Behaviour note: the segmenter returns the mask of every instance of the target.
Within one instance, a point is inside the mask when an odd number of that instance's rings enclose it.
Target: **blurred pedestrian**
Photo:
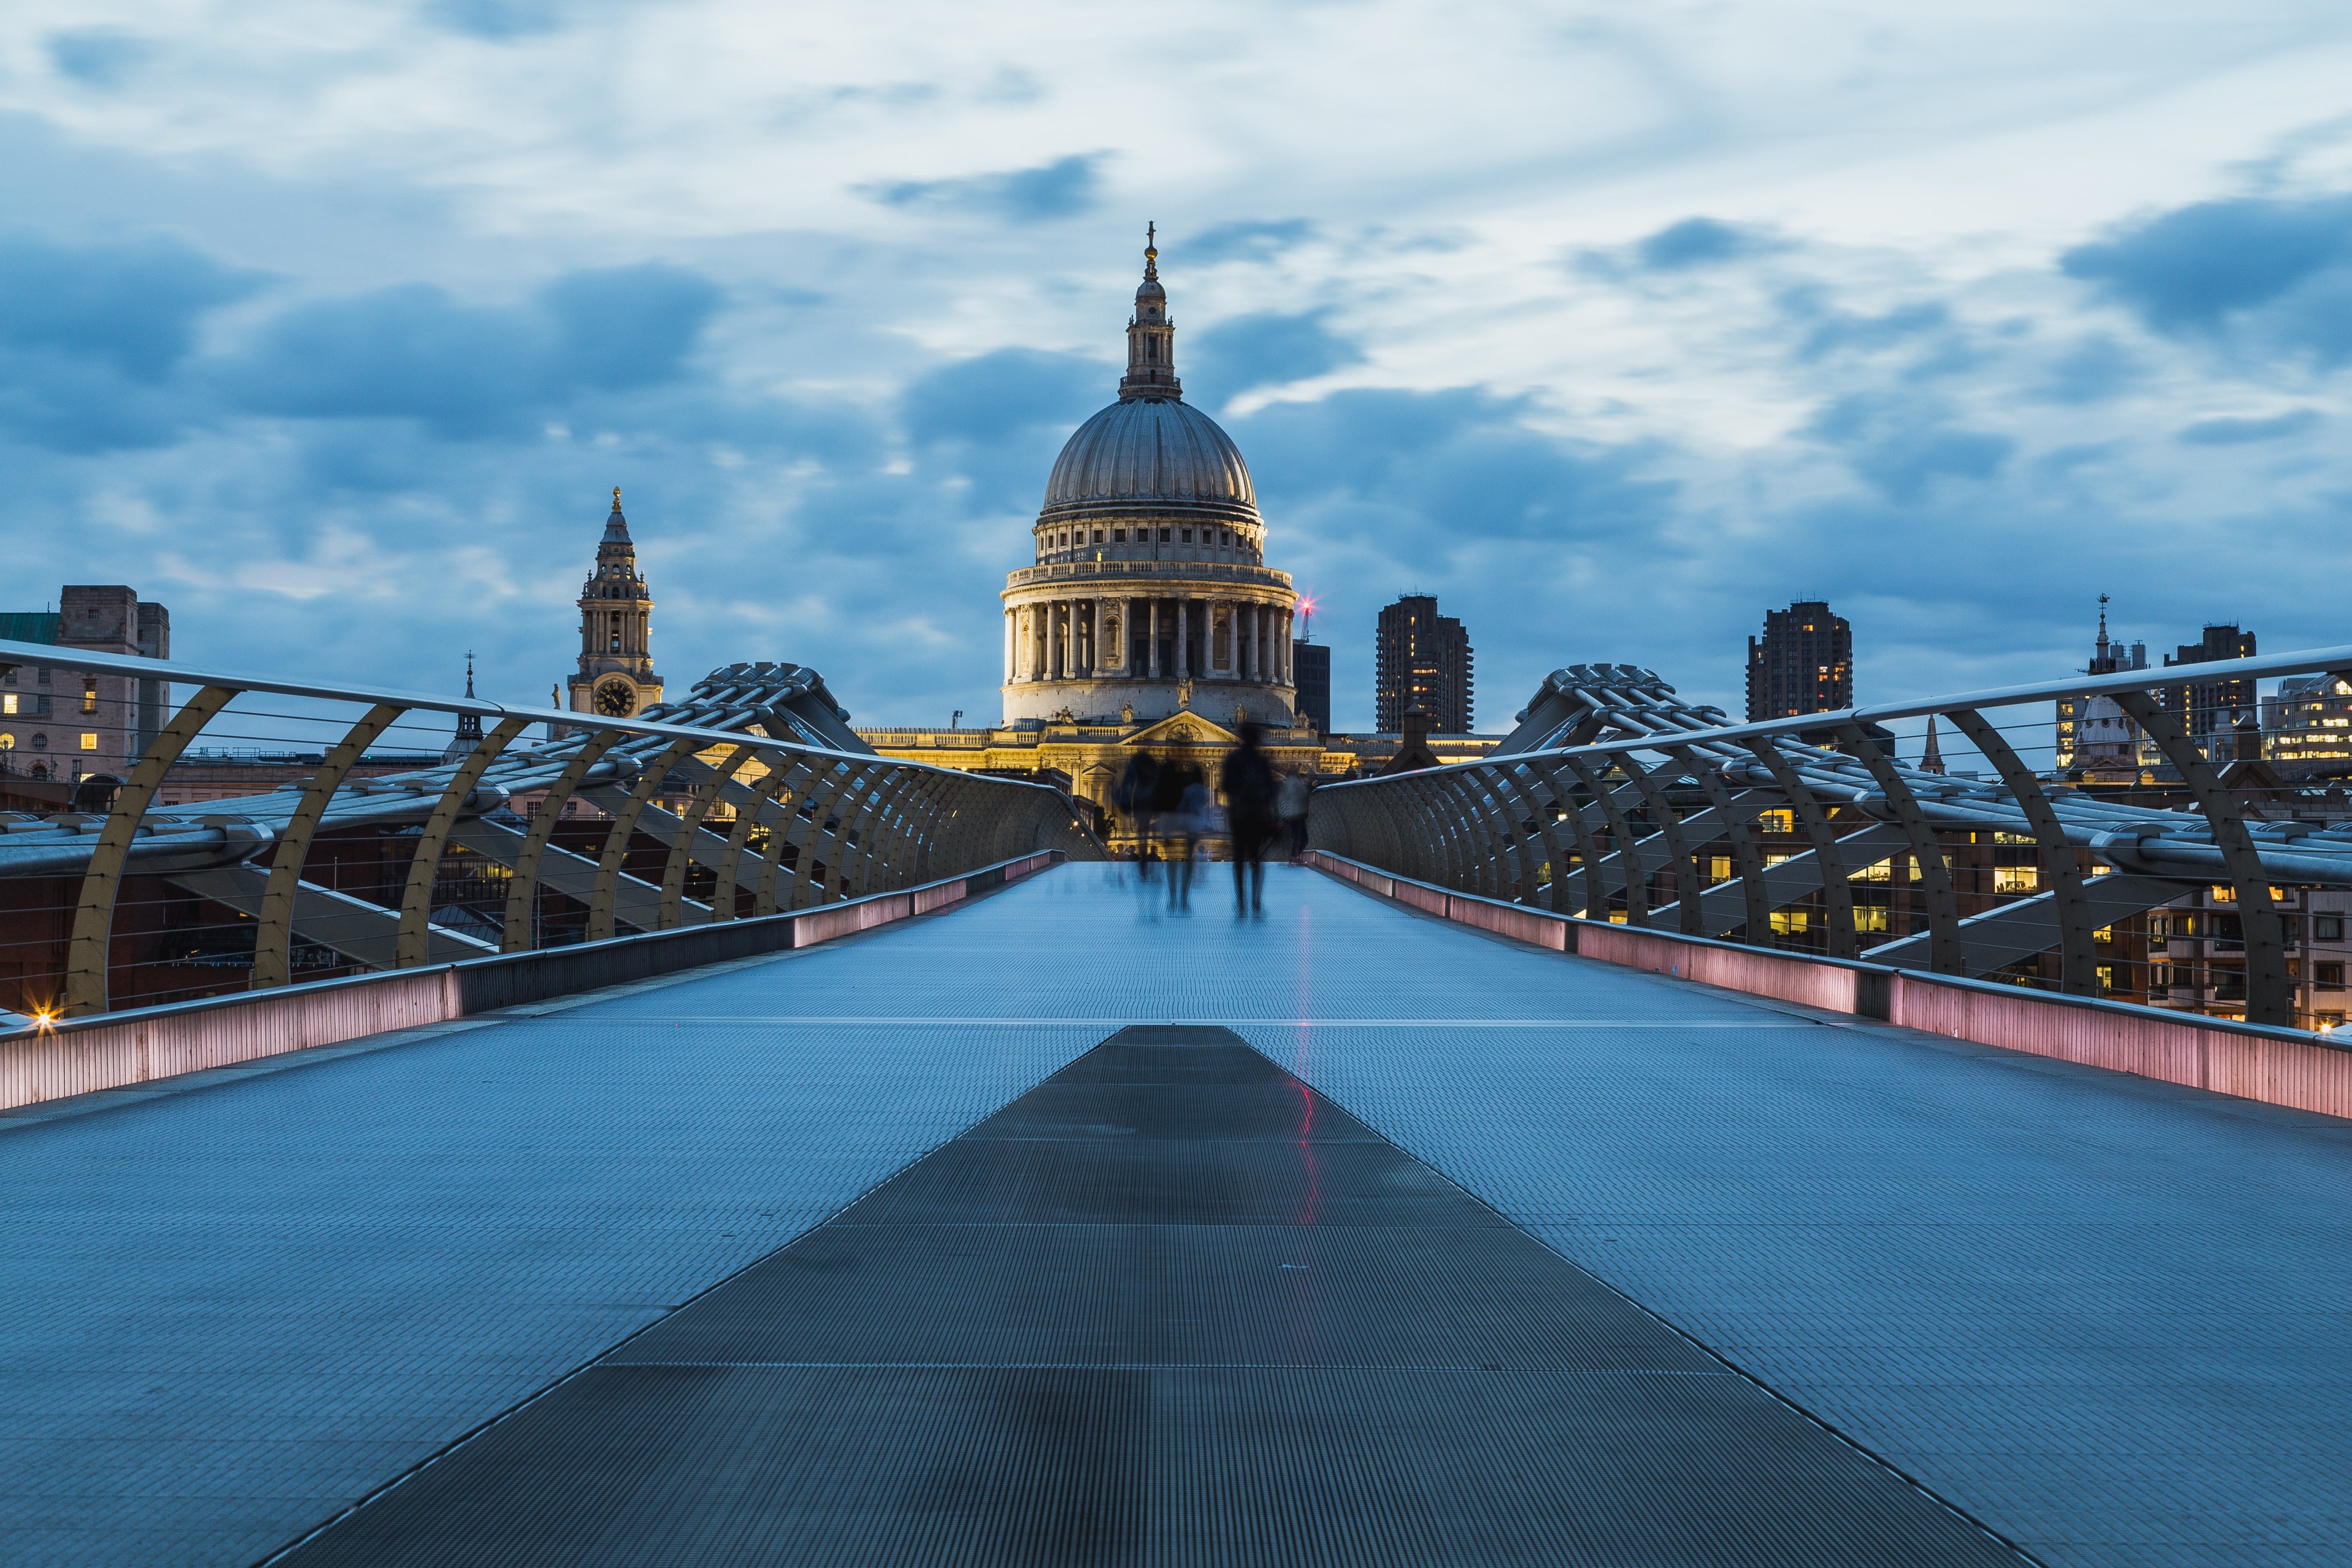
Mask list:
[[[1263,728],[1255,721],[1244,721],[1239,728],[1240,743],[1225,759],[1221,779],[1231,830],[1237,913],[1263,913],[1264,857],[1276,831],[1279,786],[1276,773],[1261,745]]]
[[[1113,791],[1113,801],[1136,845],[1134,851],[1143,880],[1150,879],[1153,853],[1152,840],[1157,815],[1154,805],[1160,769],[1160,760],[1146,751],[1131,758]]]
[[[1289,858],[1296,862],[1303,858],[1307,841],[1307,824],[1312,782],[1303,772],[1281,776],[1277,793],[1277,812],[1287,836]]]
[[[1163,818],[1172,834],[1170,898],[1171,908],[1188,910],[1195,860],[1210,824],[1213,802],[1200,767],[1188,762],[1172,763],[1168,770],[1177,804]]]

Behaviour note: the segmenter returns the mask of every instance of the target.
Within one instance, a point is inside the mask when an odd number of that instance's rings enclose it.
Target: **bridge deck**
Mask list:
[[[1833,1561],[1998,1561],[1993,1543],[1593,1282],[1601,1280],[1963,1511],[2052,1563],[2338,1563],[2351,1554],[2352,1131],[2336,1122],[1760,1004],[1513,947],[1387,907],[1306,872],[1276,871],[1271,918],[1236,925],[1208,882],[1190,920],[1163,919],[1098,868],[1074,866],[956,913],[806,952],[152,1094],[16,1117],[0,1137],[8,1260],[0,1313],[0,1562],[255,1562],[437,1454],[446,1456],[309,1541],[298,1561],[462,1561],[436,1522],[468,1521],[487,1561],[516,1561],[485,1521],[537,1518],[546,1561],[921,1561],[907,1545],[962,1542],[970,1560],[1356,1559],[1707,1562]],[[1194,1026],[1184,1035],[1090,1047],[1135,1024]],[[1187,1089],[1181,1059],[1223,1081]]]

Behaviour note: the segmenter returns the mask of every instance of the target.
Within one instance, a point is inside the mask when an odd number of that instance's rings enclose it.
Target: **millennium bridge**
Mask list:
[[[1487,758],[1318,789],[1306,856],[1270,876],[1264,918],[1237,919],[1203,879],[1188,912],[1104,849],[1060,790],[877,757],[859,743],[814,671],[782,664],[715,670],[684,702],[618,719],[0,643],[0,663],[100,671],[193,689],[121,781],[0,822],[0,935],[17,992],[0,1045],[0,1183],[7,1225],[0,1562],[35,1563],[861,1563],[2325,1564],[2352,1558],[2352,1063],[2308,1006],[2319,923],[2352,886],[2352,811],[2216,756],[2134,672],[1739,726],[1631,666],[1561,668]],[[2164,758],[2147,782],[2105,790],[2031,763],[2057,698],[2110,698]],[[2227,971],[2188,1007],[2116,980],[2122,931],[2183,902],[2176,967]],[[1982,760],[1973,775],[1904,760],[1889,726],[1932,717]],[[221,745],[299,760],[263,792],[193,788]],[[2242,660],[2230,676],[2352,675],[2352,647]]]

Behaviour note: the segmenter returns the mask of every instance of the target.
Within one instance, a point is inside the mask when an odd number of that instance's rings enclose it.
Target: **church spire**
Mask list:
[[[1144,276],[1135,296],[1135,310],[1128,328],[1129,356],[1127,373],[1119,385],[1120,400],[1181,400],[1181,385],[1174,372],[1172,352],[1173,328],[1167,315],[1165,291],[1157,273],[1156,222],[1148,225]]]
[[[452,741],[443,754],[445,762],[460,761],[471,753],[483,741],[481,716],[477,713],[467,712],[458,714]],[[467,655],[467,679],[465,695],[469,700],[476,698],[474,683],[474,654],[469,650]]]

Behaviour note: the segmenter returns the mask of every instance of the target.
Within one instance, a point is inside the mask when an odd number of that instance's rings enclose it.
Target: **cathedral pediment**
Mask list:
[[[1123,744],[1148,748],[1185,745],[1234,746],[1240,742],[1238,733],[1193,711],[1181,711],[1145,726],[1125,738]]]

